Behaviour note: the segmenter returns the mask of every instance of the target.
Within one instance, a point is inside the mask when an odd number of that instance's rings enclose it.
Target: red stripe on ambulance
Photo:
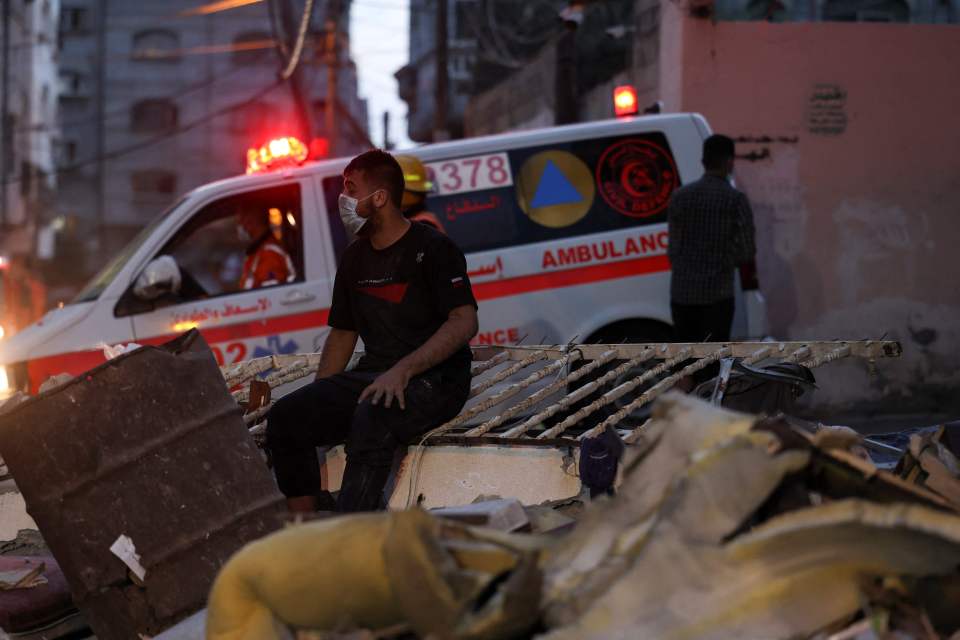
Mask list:
[[[539,291],[593,283],[647,274],[670,271],[669,257],[662,254],[558,270],[482,283],[473,284],[473,291],[477,300],[487,300]],[[212,345],[245,339],[281,334],[313,327],[325,327],[328,319],[329,308],[305,313],[199,329],[205,340]],[[99,349],[53,355],[28,361],[28,372],[32,393],[36,393],[40,383],[52,376],[64,372],[77,375],[103,363],[105,358]],[[574,263],[591,262],[602,254],[604,245],[609,253],[613,240],[593,245],[577,245],[572,255],[569,249],[547,249],[544,254],[553,251],[559,260],[576,259]],[[481,337],[477,342],[498,344],[514,342],[509,329],[502,329]],[[642,235],[639,240],[627,237],[623,247],[623,254],[639,252],[651,247],[649,238],[645,243]],[[158,345],[179,335],[172,333],[146,338],[139,338],[135,341],[144,345]],[[665,247],[665,231],[653,236],[657,246]],[[577,247],[586,246],[586,253]]]
[[[637,259],[620,261],[504,279],[491,282],[473,284],[473,290],[477,300],[493,299],[537,291],[574,286],[640,275],[670,271],[669,258],[665,255],[656,255]]]
[[[209,344],[220,343],[280,334],[312,327],[324,327],[328,321],[329,309],[315,311],[254,321],[245,322],[219,327],[200,328],[200,332]],[[27,364],[28,376],[32,393],[36,393],[40,384],[48,378],[61,373],[77,375],[104,363],[105,359],[102,351],[97,349],[59,354],[30,360]],[[136,343],[144,345],[158,345],[176,337],[175,333],[145,338],[137,338]]]

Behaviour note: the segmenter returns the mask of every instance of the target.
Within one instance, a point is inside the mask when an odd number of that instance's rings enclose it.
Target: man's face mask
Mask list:
[[[357,208],[359,203],[370,198],[380,190],[378,189],[367,196],[360,199],[354,198],[343,193],[340,194],[338,201],[339,211],[341,219],[346,229],[352,234],[357,235],[368,220],[357,214]]]

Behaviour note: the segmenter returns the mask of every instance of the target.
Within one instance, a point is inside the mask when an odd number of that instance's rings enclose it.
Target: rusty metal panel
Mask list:
[[[217,571],[230,555],[246,543],[273,531],[281,525],[282,497],[249,434],[207,344],[195,330],[161,347],[146,347],[118,357],[60,387],[22,403],[0,417],[0,450],[25,498],[27,506],[67,578],[74,598],[101,640],[124,640],[155,634],[201,608]],[[131,538],[146,572],[142,583],[110,549],[121,534]]]

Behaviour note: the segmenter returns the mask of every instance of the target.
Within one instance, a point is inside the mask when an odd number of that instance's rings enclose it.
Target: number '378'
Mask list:
[[[444,161],[430,164],[429,171],[440,195],[459,193],[509,186],[512,182],[508,159],[505,153]]]

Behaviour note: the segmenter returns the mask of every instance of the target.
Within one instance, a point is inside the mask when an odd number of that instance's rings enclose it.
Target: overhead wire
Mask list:
[[[282,31],[280,27],[279,18],[273,0],[266,0],[267,7],[271,30],[274,36],[274,40],[277,44],[277,50],[282,60],[287,60],[289,57],[289,50],[283,37],[281,37]]]
[[[212,2],[179,12],[177,16],[182,17],[205,16],[229,10],[262,2],[264,0],[216,0],[218,1]]]
[[[177,127],[155,137],[76,162],[68,166],[56,168],[52,173],[57,174],[71,172],[88,165],[103,161],[112,160],[160,143],[180,135],[225,114],[252,104],[282,84],[283,80],[277,80],[242,100],[231,104],[211,112],[189,123]],[[7,185],[21,182],[22,177],[13,177],[1,182]]]
[[[238,66],[224,73],[190,85],[171,94],[156,96],[155,99],[166,100],[174,102],[194,92],[211,86],[233,77],[238,71],[249,71],[249,67],[242,67]],[[76,119],[66,120],[60,123],[56,129],[72,128],[100,122],[101,116],[95,115]],[[106,112],[102,116],[104,121],[117,117],[129,115],[130,111],[129,106]],[[17,132],[38,132],[54,130],[50,127],[25,126],[16,128]]]
[[[294,72],[300,60],[307,32],[312,15],[315,2],[312,0],[306,0],[297,35],[293,50],[285,68],[281,73],[281,78],[285,80],[289,79]]]

